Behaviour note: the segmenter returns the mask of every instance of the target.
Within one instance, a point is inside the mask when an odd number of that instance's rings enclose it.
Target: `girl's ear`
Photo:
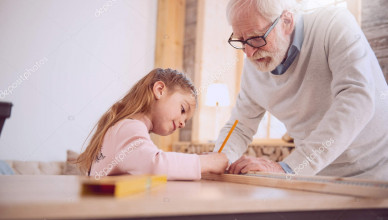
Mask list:
[[[295,24],[294,19],[294,14],[289,11],[285,10],[284,10],[281,16],[282,21],[283,20],[282,24],[284,32],[287,35],[291,35],[294,29]]]
[[[165,93],[166,95],[166,87],[165,83],[161,81],[157,81],[154,85],[153,87],[153,91],[155,99],[159,100]]]

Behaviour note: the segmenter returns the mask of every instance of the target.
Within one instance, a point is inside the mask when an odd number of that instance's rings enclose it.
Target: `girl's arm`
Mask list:
[[[168,180],[197,180],[201,179],[201,173],[206,173],[210,172],[215,173],[223,173],[227,165],[227,157],[223,154],[215,154],[201,155],[171,152],[164,152],[156,147],[151,140],[146,127],[142,122],[135,120],[125,120],[112,129],[111,134],[107,134],[108,139],[106,143],[110,149],[116,149],[115,153],[115,157],[123,159],[118,160],[117,173],[128,173],[136,175],[139,174],[163,174],[167,175]]]

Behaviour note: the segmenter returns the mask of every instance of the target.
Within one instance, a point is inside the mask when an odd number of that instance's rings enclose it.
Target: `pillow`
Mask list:
[[[289,143],[294,143],[294,139],[290,136],[288,135],[290,134],[286,133],[282,136],[282,140]]]
[[[82,175],[79,169],[78,169],[76,164],[70,163],[71,162],[75,162],[77,158],[80,155],[76,152],[71,150],[67,150],[67,160],[64,167],[63,171],[63,175]]]
[[[37,161],[31,161],[11,160],[5,160],[5,161],[12,169],[15,175],[62,175],[64,166],[66,162],[62,161],[53,161],[49,162]]]
[[[0,160],[0,175],[13,175],[14,173],[13,169],[4,161],[2,160]]]

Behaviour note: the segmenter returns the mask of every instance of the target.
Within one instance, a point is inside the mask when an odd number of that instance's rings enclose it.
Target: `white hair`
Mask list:
[[[254,8],[259,13],[268,21],[273,22],[276,18],[280,16],[284,10],[290,11],[291,12],[297,14],[299,10],[299,4],[294,0],[230,0],[227,6],[227,17],[229,24],[231,24],[236,15],[242,13],[247,13],[250,8]]]

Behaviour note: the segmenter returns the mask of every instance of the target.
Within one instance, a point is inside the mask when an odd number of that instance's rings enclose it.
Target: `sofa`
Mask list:
[[[30,161],[8,160],[3,160],[12,170],[14,175],[82,175],[78,169],[75,164],[71,164],[70,162],[75,160],[79,154],[76,152],[67,149],[67,161],[54,161],[50,162],[34,161]]]

